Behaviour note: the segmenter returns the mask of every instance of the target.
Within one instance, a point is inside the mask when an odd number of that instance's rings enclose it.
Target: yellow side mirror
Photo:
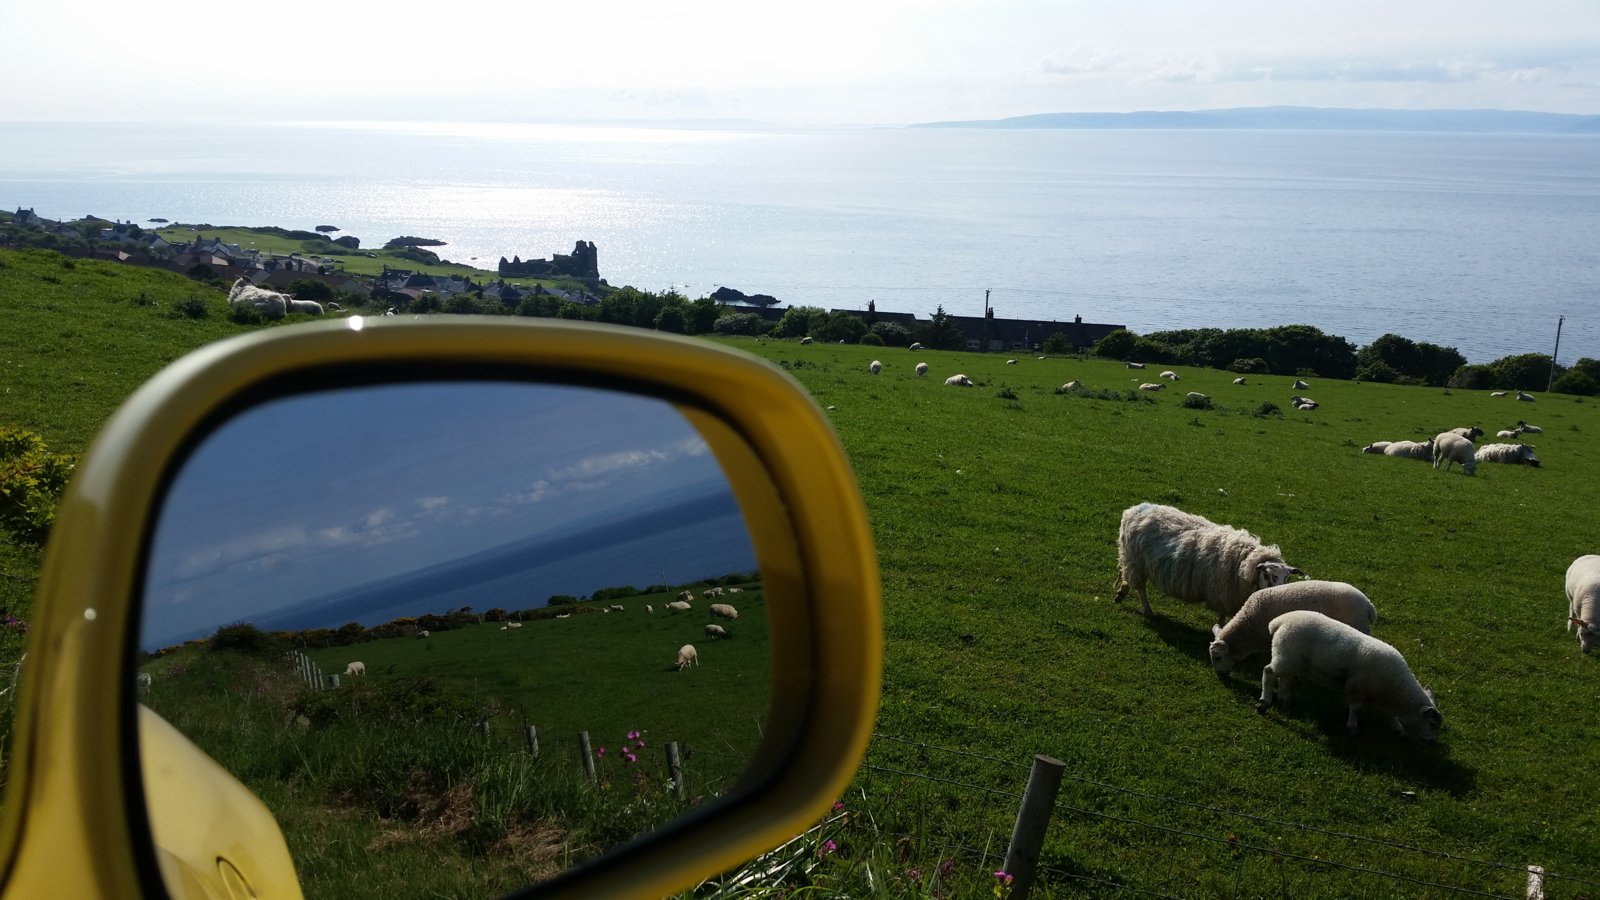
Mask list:
[[[264,805],[204,754],[208,725],[172,699],[197,669],[184,660],[219,660],[217,636],[238,625],[272,640],[300,640],[249,663],[257,672],[305,674],[305,686],[258,689],[295,698],[280,740],[304,742],[329,719],[423,683],[448,693],[452,674],[497,659],[550,660],[570,650],[579,654],[560,680],[528,661],[514,689],[475,688],[486,741],[532,724],[564,696],[585,712],[655,716],[669,695],[696,699],[716,719],[719,678],[759,680],[760,709],[733,773],[622,841],[573,853],[530,891],[547,896],[661,896],[740,863],[802,831],[830,807],[861,761],[876,710],[882,663],[879,581],[863,504],[840,445],[815,403],[779,369],[729,349],[640,330],[561,322],[434,318],[426,322],[350,319],[266,331],[208,346],[176,362],[135,393],[96,439],[60,507],[41,578],[17,724],[0,851],[9,861],[4,890],[17,896],[298,895],[293,832],[287,842]],[[625,654],[608,683],[583,666],[631,640],[652,648],[635,672]],[[689,542],[697,516],[723,521],[731,508],[743,534]],[[469,463],[428,468],[411,462],[458,446]],[[491,515],[506,524],[489,542],[466,530]],[[668,610],[667,595],[693,582],[691,610]],[[680,715],[671,721],[712,758],[707,739]],[[248,552],[271,521],[275,552]],[[261,456],[225,479],[229,454]],[[503,490],[505,473],[528,474],[526,491]],[[356,526],[337,516],[382,499]],[[565,615],[543,607],[544,598],[576,600]],[[493,601],[509,596],[532,598],[524,609]],[[700,652],[674,658],[681,640]],[[754,572],[727,573],[747,557]]]

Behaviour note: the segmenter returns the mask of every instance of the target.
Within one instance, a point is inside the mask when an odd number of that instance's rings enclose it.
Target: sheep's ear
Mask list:
[[[1220,638],[1220,634],[1223,627],[1219,624],[1212,624],[1212,633],[1214,638]]]
[[[1305,573],[1298,567],[1291,567],[1288,572],[1292,575],[1299,575],[1304,576]]]
[[[1570,617],[1569,621],[1573,624],[1577,625],[1581,628],[1587,628],[1589,627],[1588,623],[1581,619],[1576,617]]]
[[[1435,702],[1434,694],[1430,686],[1423,685],[1423,689],[1424,693],[1428,700],[1430,706],[1436,705]]]

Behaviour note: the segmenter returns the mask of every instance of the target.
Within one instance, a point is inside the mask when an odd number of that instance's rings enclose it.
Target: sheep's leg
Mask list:
[[[1347,719],[1347,732],[1350,736],[1354,736],[1358,734],[1358,715],[1359,703],[1354,701],[1350,701]]]
[[[1276,674],[1269,663],[1262,671],[1262,692],[1257,704],[1257,712],[1265,714],[1275,701]]]

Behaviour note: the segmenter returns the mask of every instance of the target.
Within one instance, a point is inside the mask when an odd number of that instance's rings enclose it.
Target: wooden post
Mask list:
[[[529,724],[526,728],[526,738],[529,751],[534,758],[538,758],[539,754],[539,744],[536,726]]]
[[[682,763],[677,742],[666,742],[665,747],[669,771],[676,795],[682,801],[686,795],[682,767]]]
[[[340,686],[340,675],[336,673],[327,676],[328,684],[332,689],[338,689]]]
[[[1545,873],[1542,867],[1537,865],[1530,865],[1527,867],[1528,877],[1526,891],[1526,900],[1544,900],[1545,896],[1544,889],[1544,877]]]
[[[1060,760],[1042,755],[1035,755],[1030,775],[1002,869],[1013,877],[1010,896],[1016,900],[1025,900],[1031,889],[1038,860],[1064,770],[1065,764]]]
[[[579,732],[579,739],[582,761],[585,773],[589,781],[594,782],[598,781],[591,746],[590,736],[587,731]]]

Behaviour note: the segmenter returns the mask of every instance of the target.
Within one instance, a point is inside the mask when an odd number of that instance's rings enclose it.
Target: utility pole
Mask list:
[[[1564,319],[1564,315],[1558,318],[1558,326],[1556,334],[1555,345],[1552,355],[1549,381],[1547,384],[1547,392],[1548,394],[1553,386],[1556,369],[1556,361],[1558,357],[1561,332]]]

